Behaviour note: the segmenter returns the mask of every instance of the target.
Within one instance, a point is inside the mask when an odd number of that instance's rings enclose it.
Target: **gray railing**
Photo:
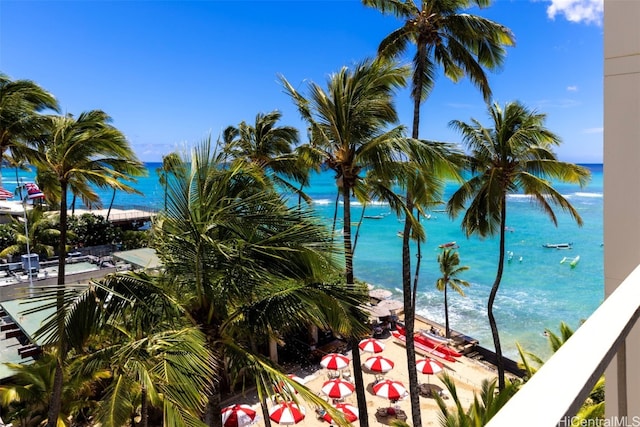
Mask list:
[[[520,426],[543,427],[572,425],[572,418],[578,411],[595,384],[619,349],[624,350],[625,339],[635,324],[640,313],[640,266],[636,268],[571,337],[488,423],[486,427]],[[622,421],[627,417],[626,405],[618,405],[616,417]],[[618,402],[627,402],[626,388],[618,387]],[[627,359],[621,354],[618,366]],[[624,378],[618,378],[618,383],[625,383]]]

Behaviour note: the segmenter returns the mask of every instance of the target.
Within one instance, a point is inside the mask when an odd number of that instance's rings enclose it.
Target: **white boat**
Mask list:
[[[572,249],[572,247],[573,243],[548,243],[541,245],[546,248],[565,249]]]
[[[560,262],[561,264],[568,263],[572,268],[576,266],[580,260],[580,256],[579,255],[577,256],[572,258],[570,257],[563,257],[563,258]]]

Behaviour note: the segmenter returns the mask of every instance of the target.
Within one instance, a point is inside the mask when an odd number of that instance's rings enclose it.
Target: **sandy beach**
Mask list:
[[[496,378],[496,372],[484,363],[462,355],[454,362],[450,362],[434,357],[444,365],[444,369],[455,381],[460,398],[465,408],[473,401],[474,391],[478,391],[483,380]],[[363,372],[364,381],[366,388],[368,417],[370,425],[387,425],[396,418],[392,416],[381,417],[376,414],[378,409],[393,406],[404,410],[408,417],[407,422],[411,424],[410,402],[408,397],[400,400],[392,406],[389,400],[375,395],[372,390],[372,386],[376,379],[376,375],[365,368]],[[384,378],[400,381],[407,388],[409,387],[407,365],[406,348],[390,335],[379,340],[385,344],[384,350],[374,355],[380,355],[393,361],[395,365],[388,373],[384,374]],[[321,389],[323,385],[329,378],[330,371],[323,368],[312,372],[292,369],[290,373],[300,377],[305,386],[315,393],[322,396]],[[437,426],[440,413],[434,398],[420,396],[422,424],[429,426]],[[259,403],[254,392],[248,392],[243,396],[237,396],[223,401],[223,406],[234,404],[249,404],[258,414],[257,420],[252,426],[265,426]],[[306,417],[298,424],[310,427],[328,427],[329,423],[318,416],[314,410],[315,406],[311,403],[301,402],[306,411]],[[428,383],[433,387],[444,389],[444,385],[437,375],[427,375],[418,373],[419,383]],[[352,406],[357,406],[357,399],[354,393],[342,400]],[[416,319],[416,331],[430,326],[421,319]],[[374,354],[361,351],[361,359],[363,363]],[[425,354],[416,348],[418,354],[417,358],[422,358]],[[444,400],[453,407],[453,402],[451,398]],[[351,351],[345,354],[351,359]],[[353,425],[359,425],[359,421],[354,421]],[[354,370],[350,365],[349,371]],[[279,424],[272,422],[274,426]]]

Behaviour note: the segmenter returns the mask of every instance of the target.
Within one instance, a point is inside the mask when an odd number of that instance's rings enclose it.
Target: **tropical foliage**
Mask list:
[[[440,425],[443,427],[481,427],[486,425],[489,421],[507,402],[517,391],[519,387],[518,383],[507,382],[504,389],[496,389],[496,380],[484,380],[481,385],[479,393],[476,393],[473,401],[469,407],[465,408],[458,394],[456,385],[453,379],[447,373],[443,373],[440,377],[453,401],[454,405],[447,404],[440,396],[436,394],[435,398],[440,411]]]
[[[102,216],[89,213],[84,213],[80,215],[71,216],[68,221],[68,230],[72,235],[68,240],[70,245],[75,247],[80,246],[85,247],[102,245],[115,243],[119,236],[120,232],[112,223],[108,221]]]
[[[27,245],[29,245],[29,252],[40,255],[40,259],[45,260],[53,256],[55,252],[57,242],[60,234],[57,217],[49,212],[45,212],[40,208],[36,207],[25,212],[25,218],[12,218],[10,225],[11,234],[15,237],[15,243],[4,247],[0,252],[0,257],[5,257],[9,255],[18,255],[27,253]]]
[[[361,288],[326,282],[322,279],[335,270],[335,253],[325,227],[319,224],[310,213],[291,207],[263,180],[261,171],[244,166],[225,168],[222,155],[207,141],[197,148],[184,164],[187,174],[170,184],[167,210],[161,214],[154,225],[155,245],[165,268],[158,277],[133,274],[109,278],[102,286],[115,294],[125,297],[119,304],[139,306],[137,315],[144,315],[151,299],[162,318],[170,319],[180,312],[186,324],[203,332],[210,352],[208,365],[214,370],[208,379],[209,390],[200,394],[199,408],[206,409],[208,424],[220,425],[220,395],[234,382],[247,380],[257,385],[260,396],[264,398],[272,393],[273,384],[279,381],[292,382],[277,367],[257,349],[298,327],[314,325],[349,336],[358,325],[354,319],[366,294]],[[306,390],[299,390],[303,397],[312,401],[319,401],[316,395]]]

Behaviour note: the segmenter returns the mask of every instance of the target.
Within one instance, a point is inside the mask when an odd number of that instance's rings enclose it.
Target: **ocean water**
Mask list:
[[[604,298],[603,239],[603,186],[602,165],[586,165],[592,172],[592,180],[585,188],[557,183],[554,187],[570,200],[581,216],[585,224],[580,228],[568,214],[557,210],[558,227],[525,195],[513,195],[508,198],[506,250],[513,253],[512,260],[506,263],[494,310],[497,319],[504,355],[518,359],[515,343],[519,342],[525,349],[546,358],[550,354],[543,333],[545,327],[556,332],[562,320],[574,329],[595,310]],[[423,219],[428,241],[423,245],[417,302],[417,313],[444,324],[443,294],[434,288],[439,274],[437,259],[440,244],[456,240],[462,265],[471,267],[459,277],[471,283],[464,297],[449,291],[449,313],[451,327],[479,340],[481,345],[493,349],[493,343],[486,313],[488,296],[496,275],[498,259],[498,239],[467,238],[460,226],[461,217],[449,219],[444,212],[432,211],[430,219]],[[378,219],[363,219],[353,261],[356,277],[378,287],[391,290],[396,298],[401,298],[401,239],[396,234],[404,225],[385,204],[377,203],[366,207],[365,215],[382,217]],[[155,171],[161,164],[148,163],[148,176],[139,179],[135,186],[143,195],[116,192],[115,205],[161,208],[164,194]],[[313,176],[310,187],[304,190],[312,197],[317,214],[330,225],[333,217],[336,190],[332,172],[324,172]],[[17,181],[14,170],[3,170],[3,187],[12,191],[18,181],[32,181],[32,174],[21,172]],[[572,242],[574,248],[566,250],[544,248],[542,244]],[[352,221],[358,221],[362,207],[357,203],[352,206]],[[581,257],[574,269],[567,263],[560,263],[564,257],[572,258]],[[445,190],[445,200],[458,187],[451,182]],[[109,205],[111,191],[100,192],[104,204]]]

